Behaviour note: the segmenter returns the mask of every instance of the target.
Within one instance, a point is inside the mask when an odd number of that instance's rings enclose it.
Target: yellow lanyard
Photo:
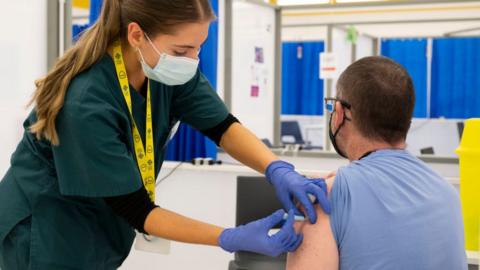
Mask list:
[[[132,123],[132,127],[135,151],[138,167],[141,174],[143,183],[149,195],[151,201],[155,203],[155,177],[153,133],[151,108],[150,87],[150,83],[148,80],[146,112],[146,149],[143,145],[140,134],[136,125],[133,117],[129,83],[124,63],[120,40],[116,40],[113,45],[113,53],[117,76],[122,90],[123,95],[129,110]]]

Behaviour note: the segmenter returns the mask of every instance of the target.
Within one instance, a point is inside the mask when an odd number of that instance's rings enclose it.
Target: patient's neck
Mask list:
[[[348,143],[346,148],[347,150],[349,160],[352,161],[361,159],[367,153],[383,149],[405,149],[406,145],[405,141],[401,141],[393,144],[382,141],[366,138],[361,135],[357,133],[348,139]]]

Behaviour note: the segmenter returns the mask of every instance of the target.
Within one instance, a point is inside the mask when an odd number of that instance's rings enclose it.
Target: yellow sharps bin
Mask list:
[[[462,205],[462,211],[465,231],[466,249],[472,251],[479,251],[479,238],[480,202],[480,118],[475,118],[466,120],[460,146],[455,150],[459,157],[460,177],[460,194]]]

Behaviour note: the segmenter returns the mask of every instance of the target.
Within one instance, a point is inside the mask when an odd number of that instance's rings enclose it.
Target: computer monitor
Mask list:
[[[245,224],[268,216],[277,210],[282,208],[281,202],[277,199],[275,191],[265,177],[254,177],[241,176],[237,177],[236,222],[237,226]],[[285,270],[286,266],[286,253],[274,258],[259,254],[241,251],[235,253],[234,260],[230,261],[228,269],[231,270]]]
[[[432,155],[436,154],[434,152],[434,148],[432,147],[426,147],[421,149],[420,148],[420,153],[423,155]]]
[[[267,181],[265,177],[256,177],[238,176],[237,181],[236,220],[236,226],[251,222],[265,217],[270,215],[278,209],[282,209],[282,205],[278,199],[277,199],[275,191],[272,185]]]

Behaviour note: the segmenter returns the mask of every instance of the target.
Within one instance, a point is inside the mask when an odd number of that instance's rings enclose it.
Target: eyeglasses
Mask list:
[[[333,113],[335,109],[335,103],[338,101],[344,107],[348,109],[351,109],[351,105],[347,102],[343,100],[336,98],[326,98],[324,99],[325,103],[325,108],[329,113]]]

